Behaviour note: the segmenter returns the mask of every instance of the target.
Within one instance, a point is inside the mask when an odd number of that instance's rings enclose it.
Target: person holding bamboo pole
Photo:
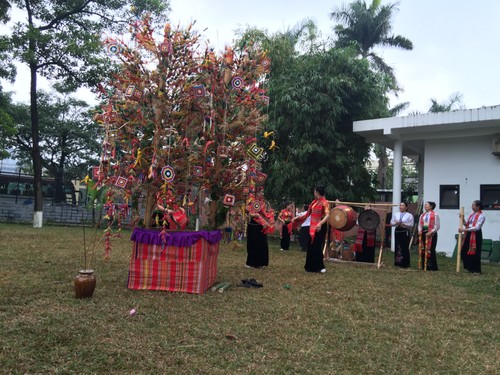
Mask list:
[[[436,253],[436,249],[438,237],[437,233],[440,228],[440,220],[438,214],[434,212],[436,206],[435,202],[427,201],[424,205],[425,212],[419,217],[418,232],[419,236],[418,255],[418,268],[425,270],[436,271],[438,270]]]
[[[411,234],[411,230],[414,225],[414,219],[412,214],[408,212],[408,204],[405,202],[401,202],[399,206],[400,212],[392,216],[391,222],[391,226],[395,227],[395,241],[394,264],[395,266],[403,268],[410,268],[410,258],[409,245]]]
[[[325,186],[318,185],[314,190],[314,194],[315,198],[310,205],[306,214],[301,216],[296,216],[292,221],[298,220],[303,221],[310,217],[310,227],[309,232],[310,236],[310,240],[307,245],[307,251],[305,267],[305,271],[310,272],[319,272],[324,273],[326,270],[323,259],[323,251],[327,230],[327,221],[329,217],[329,203],[325,197]]]
[[[464,223],[465,227],[463,228],[459,228],[459,232],[465,233],[465,237],[463,240],[461,251],[461,256],[463,263],[464,269],[468,270],[470,273],[479,274],[481,273],[481,263],[482,239],[482,227],[485,221],[485,216],[482,211],[482,203],[479,199],[472,202],[471,207],[473,211]]]

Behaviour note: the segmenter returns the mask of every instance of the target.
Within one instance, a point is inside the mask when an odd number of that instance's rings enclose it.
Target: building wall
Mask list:
[[[436,201],[436,207],[435,211],[439,214],[441,222],[437,247],[437,252],[445,252],[451,256],[456,243],[455,236],[458,232],[459,220],[459,210],[451,209],[439,209],[439,203],[440,185],[460,185],[460,207],[464,207],[466,218],[472,211],[470,207],[473,200],[480,199],[480,184],[500,184],[500,157],[492,156],[491,137],[478,137],[463,139],[452,138],[436,140],[427,140],[425,148],[424,187],[424,201]],[[485,210],[486,222],[483,228],[483,239],[500,240],[500,211]]]

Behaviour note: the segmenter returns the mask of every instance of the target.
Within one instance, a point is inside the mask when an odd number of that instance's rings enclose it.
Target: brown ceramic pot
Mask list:
[[[75,294],[76,298],[91,298],[94,292],[96,284],[96,278],[92,269],[88,269],[86,270],[80,270],[78,275],[74,278]]]

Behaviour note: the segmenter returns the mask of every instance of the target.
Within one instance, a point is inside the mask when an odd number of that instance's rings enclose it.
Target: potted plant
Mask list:
[[[92,298],[96,285],[96,277],[93,270],[90,266],[92,260],[95,254],[95,250],[98,242],[97,240],[97,232],[95,229],[93,236],[94,242],[87,246],[85,227],[85,224],[82,219],[83,235],[83,249],[84,267],[80,269],[78,275],[74,277],[74,282],[75,298]]]
[[[96,250],[104,239],[105,245],[105,256],[108,257],[111,249],[111,227],[114,215],[110,215],[107,211],[104,219],[108,221],[108,225],[103,236],[98,237],[98,231],[101,215],[104,209],[106,209],[106,203],[101,208],[97,223],[93,214],[92,223],[92,232],[90,241],[87,241],[87,236],[84,218],[82,212],[83,246],[83,253],[84,267],[80,269],[78,274],[74,279],[75,298],[92,298],[96,285],[96,278],[94,270],[91,266],[95,256]],[[81,181],[86,185],[87,196],[90,200],[89,204],[94,211],[95,205],[102,193],[102,190],[94,189],[95,185],[88,175]],[[119,214],[118,224],[120,228],[121,216]],[[109,206],[106,210],[109,211]]]

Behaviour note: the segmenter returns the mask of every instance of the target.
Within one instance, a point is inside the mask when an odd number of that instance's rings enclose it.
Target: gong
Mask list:
[[[373,210],[369,209],[362,211],[358,216],[358,223],[363,229],[368,230],[373,230],[377,228],[380,224],[380,218],[377,212]]]

